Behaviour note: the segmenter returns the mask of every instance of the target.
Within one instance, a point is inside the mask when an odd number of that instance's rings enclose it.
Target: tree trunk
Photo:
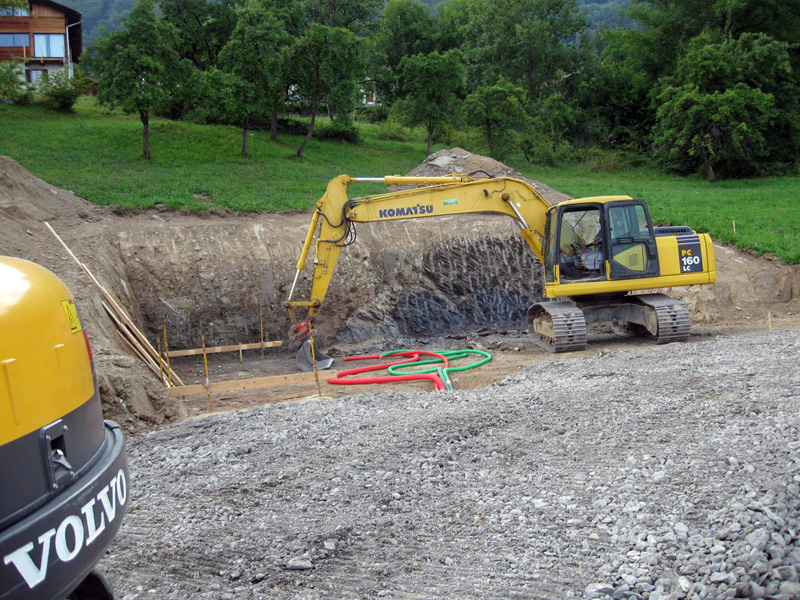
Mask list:
[[[319,98],[315,98],[312,102],[311,121],[309,130],[300,146],[297,151],[296,156],[301,159],[303,152],[308,142],[311,138],[313,134],[315,122],[316,114],[319,102]]]
[[[270,135],[270,140],[273,142],[277,142],[277,127],[278,113],[277,109],[273,109],[271,114]]]
[[[434,126],[431,124],[429,124],[427,129],[428,129],[427,152],[426,157],[430,156],[432,147],[432,141],[434,130]]]
[[[143,125],[142,137],[143,141],[143,158],[150,160],[151,158],[150,152],[149,137],[149,110],[140,110],[140,118]]]
[[[248,157],[248,150],[249,128],[249,115],[244,117],[243,126],[242,154],[242,157]]]
[[[716,181],[716,176],[712,166],[709,159],[708,152],[704,147],[701,151],[701,154],[706,171],[708,181],[712,183]]]

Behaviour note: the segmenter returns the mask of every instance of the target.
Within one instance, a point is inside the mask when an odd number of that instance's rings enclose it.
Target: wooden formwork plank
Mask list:
[[[316,377],[314,372],[272,376],[241,380],[234,380],[215,382],[210,383],[207,391],[206,384],[196,384],[168,388],[170,396],[182,396],[205,393],[209,390],[213,393],[254,389],[283,385],[290,385],[300,383],[314,382],[318,376],[321,381],[337,376],[338,370],[333,369],[316,372]]]
[[[231,352],[243,350],[253,350],[281,346],[283,341],[271,341],[267,342],[262,342],[213,347],[206,348],[205,351],[206,354],[216,353]],[[205,352],[202,348],[182,350],[172,350],[167,353],[171,357],[178,357],[200,355]]]
[[[80,261],[63,240],[52,227],[48,222],[43,222],[47,228],[98,289],[103,297],[113,310],[117,317],[117,321],[121,322],[124,327],[120,327],[126,335],[130,335],[135,338],[146,354],[152,359],[154,363],[163,362],[163,358],[158,353],[146,337],[139,329],[111,294],[95,277],[86,265]],[[170,369],[168,369],[172,375],[172,379],[182,385],[184,384],[179,377]]]

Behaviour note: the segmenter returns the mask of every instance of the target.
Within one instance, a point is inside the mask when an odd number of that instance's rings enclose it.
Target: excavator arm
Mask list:
[[[543,257],[543,242],[547,212],[552,206],[536,189],[524,181],[511,178],[475,178],[468,176],[455,174],[441,177],[413,177],[391,176],[376,178],[358,178],[342,175],[330,181],[325,194],[317,203],[298,263],[296,273],[286,305],[293,325],[290,334],[293,342],[305,337],[319,312],[332,278],[342,248],[355,241],[355,224],[471,213],[494,213],[507,215],[516,221],[521,235],[541,261]],[[421,185],[426,186],[351,199],[347,194],[349,185],[358,182],[382,182],[388,185]],[[313,277],[309,301],[295,301],[293,297],[300,274],[305,268],[309,251],[314,240],[317,229]],[[307,308],[306,318],[298,320],[294,309]]]

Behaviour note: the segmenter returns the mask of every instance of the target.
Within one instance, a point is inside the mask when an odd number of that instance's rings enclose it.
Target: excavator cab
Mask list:
[[[574,283],[658,276],[659,272],[657,249],[654,232],[646,205],[642,200],[623,199],[604,202],[565,202],[549,210],[547,219],[544,248],[545,260],[545,277],[547,283]]]

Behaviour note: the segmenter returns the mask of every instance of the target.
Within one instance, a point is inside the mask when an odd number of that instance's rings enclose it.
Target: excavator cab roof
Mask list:
[[[569,200],[558,203],[556,206],[560,207],[580,204],[591,203],[604,204],[609,202],[629,200],[633,200],[632,197],[625,195],[620,195],[618,196],[601,196],[587,197]]]

